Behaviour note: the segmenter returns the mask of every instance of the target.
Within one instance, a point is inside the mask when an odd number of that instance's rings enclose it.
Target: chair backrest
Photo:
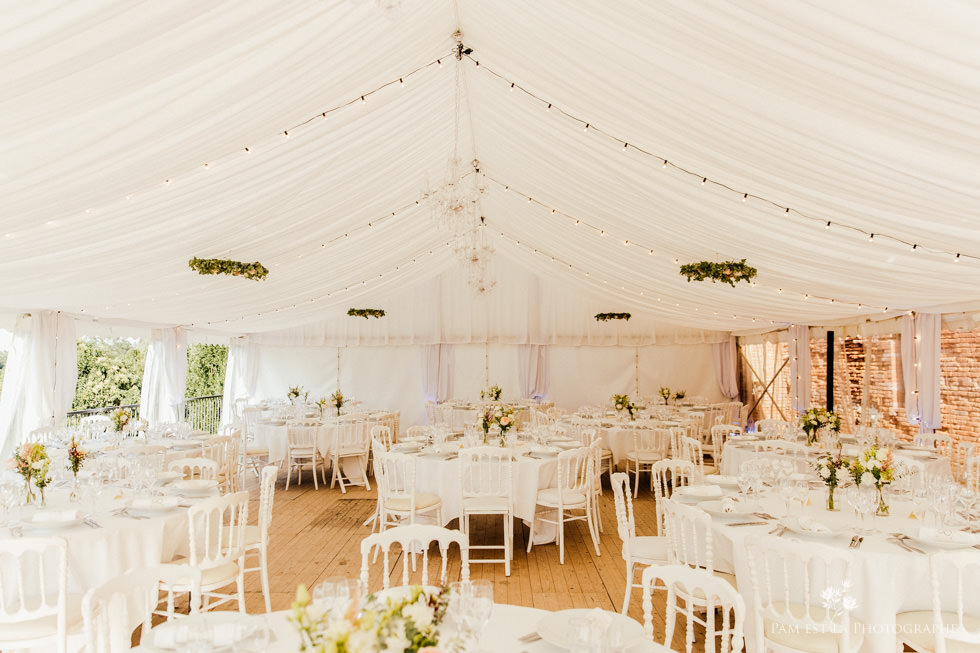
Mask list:
[[[409,572],[410,566],[414,567],[414,557],[411,553],[417,545],[422,547],[421,577],[419,584],[428,586],[428,550],[433,542],[438,543],[441,557],[440,585],[447,585],[447,573],[448,551],[451,544],[456,543],[459,548],[461,560],[460,580],[469,581],[469,547],[466,535],[460,531],[433,525],[412,524],[388,529],[379,533],[374,533],[361,540],[361,572],[360,577],[362,589],[366,590],[369,585],[369,559],[375,546],[379,547],[383,554],[383,589],[389,588],[391,575],[390,556],[392,545],[399,544],[402,552],[402,568],[401,585],[408,585],[410,577]]]
[[[774,536],[761,536],[746,540],[746,549],[753,591],[754,625],[758,646],[764,647],[766,628],[803,629],[799,632],[819,632],[838,635],[839,639],[837,650],[850,651],[850,611],[853,607],[853,598],[847,595],[851,580],[858,577],[856,565],[847,550],[817,543],[782,539]]]
[[[980,643],[980,628],[975,627],[980,616],[975,604],[976,588],[980,582],[980,562],[976,553],[968,550],[938,552],[930,556],[930,571],[932,602],[936,637],[935,653],[945,653],[949,643],[964,649],[967,644],[976,649]],[[954,617],[944,619],[943,613]],[[967,611],[964,607],[968,605],[971,609]],[[943,600],[944,594],[948,600]],[[968,627],[968,622],[973,628]]]
[[[222,496],[206,499],[192,506],[188,510],[190,554],[189,561],[191,565],[205,570],[239,560],[244,552],[244,534],[247,523],[248,501],[248,492],[238,492]]]
[[[317,431],[319,427],[318,422],[306,421],[300,421],[287,424],[287,444],[289,449],[308,449],[315,448]]]
[[[393,443],[391,429],[385,425],[375,425],[371,427],[370,436],[371,440],[380,440],[384,445],[386,450],[390,450]]]
[[[967,461],[974,455],[975,449],[975,443],[971,442],[961,441],[957,443],[952,461],[952,466],[954,477],[957,481],[965,482]]]
[[[633,440],[633,453],[639,456],[641,455],[648,458],[652,455],[661,458],[667,458],[671,447],[672,435],[670,429],[662,428],[636,428],[632,430]]]
[[[56,637],[58,652],[65,652],[67,645],[67,544],[64,539],[52,537],[23,537],[0,539],[0,643],[4,638],[4,624],[19,623],[55,616],[57,627]],[[38,588],[45,588],[44,592],[38,596]]]
[[[499,498],[507,501],[512,511],[513,503],[513,460],[509,450],[498,447],[475,447],[461,450],[459,456],[459,479],[461,508],[467,500],[476,500],[488,498]]]
[[[419,425],[410,426],[407,430],[406,435],[407,439],[422,439],[428,436],[429,431],[427,427]]]
[[[48,444],[55,443],[60,441],[61,429],[53,426],[43,426],[32,430],[25,439],[26,442]]]
[[[186,480],[196,479],[211,480],[216,480],[218,475],[218,464],[210,458],[200,457],[190,457],[177,459],[168,462],[167,466],[169,471],[177,471],[181,472]]]
[[[790,426],[785,420],[775,419],[762,419],[756,421],[756,431],[767,439],[777,439],[782,438]]]
[[[362,455],[368,452],[370,445],[370,440],[367,433],[367,422],[359,420],[341,422],[334,430],[334,441],[331,450],[332,454],[340,456],[347,455]]]
[[[681,437],[681,458],[692,462],[697,468],[698,473],[703,476],[704,468],[704,457],[701,442],[699,439],[688,437]]]
[[[399,512],[405,512],[411,515],[410,519],[414,520],[416,500],[415,492],[416,480],[416,457],[407,454],[385,450],[383,444],[376,439],[373,443],[374,470],[378,489],[378,497],[383,509],[395,500],[401,505],[408,505],[407,509],[399,509]]]
[[[250,438],[254,437],[254,430],[256,423],[262,417],[262,411],[260,407],[256,406],[246,406],[243,410],[243,414],[242,427],[245,433],[245,438]]]
[[[967,460],[964,481],[966,486],[976,492],[980,492],[980,456],[972,456]]]
[[[621,472],[612,473],[610,480],[613,492],[617,521],[617,528],[618,534],[623,544],[623,558],[628,558],[630,539],[636,536],[629,476]]]
[[[937,454],[951,458],[954,452],[953,447],[953,441],[952,436],[947,433],[939,431],[933,432],[933,446],[935,447]]]
[[[671,647],[677,614],[685,614],[687,653],[691,653],[695,639],[694,623],[705,624],[705,633],[698,632],[698,641],[703,641],[705,653],[738,653],[744,649],[744,625],[746,610],[744,600],[730,583],[704,570],[681,565],[653,565],[644,569],[642,576],[644,625],[644,630],[648,638],[654,638],[652,592],[660,581],[667,590],[663,644],[667,648]],[[702,620],[696,616],[696,611],[706,609],[709,618]],[[697,602],[685,599],[691,596],[697,596]],[[682,598],[683,606],[678,606],[678,595]]]
[[[558,500],[559,508],[566,503],[572,503],[568,497],[574,493],[589,494],[593,486],[594,476],[594,459],[587,447],[581,447],[574,449],[560,452],[557,459],[556,486],[558,493]]]
[[[202,570],[186,565],[158,565],[134,569],[110,580],[98,587],[90,589],[85,595],[82,602],[82,612],[85,640],[85,653],[123,653],[131,650],[133,623],[142,624],[140,638],[145,637],[152,627],[152,618],[160,601],[159,591],[165,591],[166,608],[165,615],[168,622],[179,614],[175,611],[174,588],[190,586],[190,614],[199,613]]]
[[[233,439],[228,436],[215,436],[205,440],[202,444],[202,455],[215,461],[220,471],[224,469],[226,465],[229,442]]]
[[[426,411],[426,423],[430,425],[437,423],[438,419],[438,412],[437,405],[434,401],[428,400],[430,401],[426,401],[425,407]]]
[[[670,458],[658,461],[653,466],[651,472],[653,477],[656,517],[656,523],[658,534],[663,535],[665,531],[665,512],[663,499],[668,499],[676,488],[689,485],[697,476],[698,472],[696,466],[689,461],[675,458]]]
[[[258,523],[263,543],[268,543],[268,531],[272,521],[275,489],[279,468],[274,464],[263,467],[261,475],[260,486],[260,495]]]
[[[111,418],[106,415],[89,415],[80,419],[80,425],[83,432],[90,437],[96,437],[108,431],[113,428],[113,423]]]
[[[713,541],[710,515],[699,508],[671,499],[663,499],[668,547],[671,562],[706,569],[710,572],[714,572],[713,559]]]

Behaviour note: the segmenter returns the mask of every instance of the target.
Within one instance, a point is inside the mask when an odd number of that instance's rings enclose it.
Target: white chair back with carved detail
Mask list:
[[[447,585],[447,565],[450,546],[454,543],[458,546],[461,561],[460,572],[460,580],[465,581],[469,580],[469,548],[466,535],[460,531],[448,529],[434,525],[412,524],[388,529],[382,532],[369,535],[361,541],[361,567],[360,578],[362,589],[367,590],[369,586],[370,572],[370,557],[375,546],[382,552],[382,589],[388,589],[393,571],[391,565],[392,547],[397,544],[400,549],[395,555],[401,554],[402,562],[401,586],[410,585],[410,569],[414,566],[415,556],[410,554],[420,546],[422,554],[420,580],[411,584],[429,585],[429,549],[432,543],[437,543],[441,558],[440,585]]]
[[[703,642],[704,653],[739,653],[743,650],[746,609],[743,598],[728,582],[704,570],[676,564],[672,565],[654,565],[646,568],[642,573],[644,629],[647,637],[656,640],[653,627],[652,591],[658,588],[658,581],[666,587],[665,629],[661,643],[670,649],[678,615],[684,615],[686,626],[685,634],[686,652],[691,653],[696,640]],[[701,599],[697,602],[683,600],[678,605],[678,599],[687,596],[697,596]],[[702,619],[695,613],[703,609],[714,618]],[[706,631],[695,633],[695,623],[706,626]]]
[[[18,537],[0,539],[0,650],[30,647],[39,647],[64,653],[67,649],[67,633],[70,626],[68,611],[68,569],[67,544],[64,539],[55,537]],[[39,595],[38,588],[45,588]]]
[[[189,614],[198,614],[200,607],[201,570],[187,565],[158,565],[133,569],[87,592],[82,600],[82,612],[85,640],[85,653],[125,653],[130,651],[133,637],[133,624],[141,624],[140,640],[152,641],[153,636],[149,634],[154,614],[162,614],[169,621],[182,616],[176,611],[174,587],[190,587]],[[157,612],[162,590],[165,604],[163,612]]]
[[[192,480],[196,479],[207,480],[217,480],[218,474],[218,466],[216,462],[210,458],[200,457],[191,457],[189,458],[181,458],[169,461],[167,465],[169,471],[177,471],[183,474],[185,480]]]
[[[676,488],[690,485],[697,477],[698,473],[695,464],[685,460],[672,458],[659,461],[653,466],[654,488],[657,533],[661,535],[665,534],[666,527],[665,523],[666,517],[664,499],[669,499]]]

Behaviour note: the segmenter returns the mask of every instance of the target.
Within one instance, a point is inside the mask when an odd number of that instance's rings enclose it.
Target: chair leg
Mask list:
[[[312,471],[312,475],[314,482],[315,490],[318,490],[317,467],[317,457],[315,451],[311,460]]]
[[[504,526],[504,554],[505,576],[509,577],[511,572],[511,560],[513,553],[513,536],[512,532],[513,526],[513,520],[510,514],[503,514]]]
[[[238,609],[241,614],[246,614],[244,588],[244,555],[239,560],[239,569],[237,581],[237,589]]]
[[[530,553],[533,545],[534,526],[536,513],[535,514],[531,520],[529,527],[528,537],[527,544],[527,553]]]
[[[634,469],[635,475],[633,498],[637,498],[638,494],[639,475],[639,467],[638,462]]]
[[[261,566],[260,573],[262,588],[266,611],[267,613],[271,612],[271,601],[268,574],[267,546],[263,545],[260,550],[260,564]]]
[[[366,490],[369,491],[371,490],[370,483],[369,484],[366,462],[366,458],[359,458],[360,466],[361,473],[364,480]]]
[[[557,540],[559,548],[559,552],[560,564],[564,565],[564,519],[563,510],[558,509],[556,523],[558,529],[557,536]]]
[[[287,459],[287,482],[285,488],[288,492],[291,476],[293,465],[291,459]]]
[[[599,541],[598,532],[595,523],[595,516],[588,505],[586,507],[587,512],[586,519],[590,535],[593,541],[597,556],[602,556],[599,547]]]
[[[621,614],[626,616],[628,612],[631,595],[633,588],[634,570],[634,566],[631,560],[626,560],[626,583],[625,594]]]

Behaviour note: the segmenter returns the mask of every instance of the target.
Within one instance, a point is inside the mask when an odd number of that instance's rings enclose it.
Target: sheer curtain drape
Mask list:
[[[930,431],[941,427],[941,371],[940,367],[941,345],[941,314],[919,314],[903,316],[901,340],[902,363],[905,392],[905,406],[907,423],[918,424],[921,431]]]
[[[74,319],[57,312],[38,311],[19,316],[16,323],[6,369],[0,405],[0,458],[6,458],[27,433],[38,427],[62,423],[74,397],[77,373],[76,345]]]
[[[454,367],[455,365],[453,344],[438,344],[436,345],[426,345],[422,347],[423,391],[426,400],[433,401],[440,403],[452,399]]]
[[[739,395],[738,381],[736,372],[738,355],[735,336],[730,336],[727,341],[718,343],[713,346],[715,369],[720,389],[723,395],[730,400],[737,400]]]
[[[232,423],[234,419],[234,402],[240,398],[250,399],[254,397],[258,377],[256,347],[247,337],[237,337],[231,339],[229,345],[223,393],[223,405],[222,414],[224,423]]]
[[[550,362],[548,345],[518,345],[518,375],[522,398],[539,401],[547,396],[550,380]]]
[[[180,327],[152,330],[147,352],[141,393],[140,418],[153,425],[161,423],[182,421],[184,417],[183,413],[187,373],[186,333]]]
[[[805,325],[790,325],[789,330],[790,380],[792,404],[793,410],[800,412],[807,410],[810,405],[811,364],[809,344],[809,327]]]

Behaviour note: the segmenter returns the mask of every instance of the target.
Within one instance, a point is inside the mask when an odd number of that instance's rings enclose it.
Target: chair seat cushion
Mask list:
[[[645,464],[652,464],[664,458],[661,454],[654,452],[631,452],[627,455],[627,459],[632,462],[639,462]]]
[[[247,525],[244,530],[244,543],[246,547],[257,545],[261,543],[261,530],[258,525]]]
[[[668,539],[664,536],[635,536],[629,539],[629,550],[632,558],[635,563],[646,564],[661,564],[668,561]],[[625,558],[625,546],[624,548],[624,560]]]
[[[239,571],[239,566],[237,562],[232,561],[221,565],[202,570],[202,576],[201,585],[202,591],[208,591],[231,583],[236,581]],[[166,564],[181,565],[185,565],[189,564],[189,559],[185,557],[178,557]]]
[[[935,640],[933,632],[934,616],[930,610],[899,613],[896,619],[900,641],[906,642],[918,650],[935,650]],[[977,643],[967,643],[951,640],[947,634],[945,642],[947,653],[964,653],[977,651]],[[971,631],[980,630],[980,618],[965,614],[963,620],[966,628]],[[942,620],[945,625],[959,624],[956,613],[942,612]]]
[[[798,624],[778,622],[764,618],[765,637],[768,641],[808,653],[839,653],[840,647],[840,635],[832,632],[820,632],[818,628],[810,628],[819,632],[806,632],[807,629]],[[858,651],[863,643],[864,624],[854,619],[850,619],[850,627],[849,648],[852,653]],[[811,605],[810,610],[811,617],[818,622],[825,618],[826,612],[823,608]],[[801,604],[790,604],[790,609],[793,614],[800,615],[804,614],[806,608]]]
[[[538,491],[536,503],[543,506],[550,507],[557,507],[559,502],[559,493],[557,488],[547,488]],[[578,492],[565,492],[563,496],[563,504],[565,508],[580,508],[585,506],[586,500],[586,495]]]
[[[12,644],[21,641],[27,642],[44,638],[48,636],[56,637],[57,629],[57,618],[54,614],[44,617],[13,623],[4,623],[0,629],[0,645],[6,648]],[[66,599],[67,609],[67,631],[69,635],[83,632],[83,624],[81,609],[82,595],[68,595]],[[55,648],[52,644],[51,651]]]
[[[427,509],[440,505],[441,501],[439,497],[435,495],[423,493],[415,493],[415,507],[416,511]],[[402,512],[411,510],[411,500],[408,498],[397,497],[395,498],[390,498],[384,502],[386,509]]]
[[[268,447],[254,446],[249,445],[246,449],[246,456],[266,456],[270,453]]]

